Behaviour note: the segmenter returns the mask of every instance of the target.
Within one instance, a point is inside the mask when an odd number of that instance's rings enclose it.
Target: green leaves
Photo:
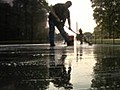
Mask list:
[[[96,20],[97,25],[98,29],[98,31],[103,31],[103,33],[105,29],[105,32],[109,33],[109,35],[118,32],[118,28],[117,30],[118,27],[120,30],[120,24],[119,26],[120,22],[119,23],[120,19],[120,1],[118,0],[91,0],[92,4],[92,6],[94,13],[93,15],[95,20]],[[116,38],[118,35],[119,34],[116,34]]]
[[[10,39],[11,40],[31,40],[29,41],[36,40],[40,40],[38,39],[47,35],[47,31],[45,30],[46,28],[44,27],[46,27],[45,23],[47,22],[47,17],[46,13],[47,13],[46,9],[48,6],[48,2],[47,4],[46,0],[13,0],[13,4],[12,6],[7,3],[2,2],[0,1],[1,2],[0,5],[0,21],[1,19],[0,24],[1,29],[0,32],[0,38],[6,40]],[[43,34],[44,31],[44,36],[42,36]]]

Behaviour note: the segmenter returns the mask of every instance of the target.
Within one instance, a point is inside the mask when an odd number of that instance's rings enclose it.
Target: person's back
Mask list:
[[[68,9],[68,8],[65,7],[64,4],[59,3],[55,5],[54,4],[53,8],[56,14],[59,18],[61,22],[61,23],[65,23],[66,19],[67,18],[71,15],[69,15],[70,13]],[[49,15],[49,19],[56,23],[57,21],[53,14],[51,12]]]

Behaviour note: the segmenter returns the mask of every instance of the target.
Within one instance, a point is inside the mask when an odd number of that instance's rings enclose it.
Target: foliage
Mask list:
[[[118,0],[91,0],[92,4],[92,7],[94,11],[94,14],[93,14],[95,21],[96,19],[97,26],[95,30],[96,33],[99,34],[99,32],[103,34],[102,36],[112,38],[117,38],[119,36],[120,30],[120,24],[119,26],[120,22],[120,1]],[[107,33],[104,33],[105,32]]]
[[[47,11],[48,10],[44,9],[48,7],[48,3],[44,0],[13,0],[12,5],[9,4],[4,2],[2,3],[0,3],[0,13],[3,13],[1,14],[0,15],[0,20],[1,18],[0,25],[1,29],[0,31],[0,35],[1,39],[0,40],[30,40],[32,42],[34,40],[40,40],[41,42],[41,39],[45,39],[46,41],[47,29],[44,27],[46,27],[47,17]]]

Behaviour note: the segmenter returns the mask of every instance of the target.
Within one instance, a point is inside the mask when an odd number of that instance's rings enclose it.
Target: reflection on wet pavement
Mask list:
[[[80,45],[79,44],[75,47],[70,46],[70,47],[59,45],[55,47],[50,47],[46,44],[20,44],[16,45],[1,45],[0,48],[0,90],[120,90],[120,55],[119,57],[120,50],[120,46],[118,45],[94,45],[90,46],[86,44]]]

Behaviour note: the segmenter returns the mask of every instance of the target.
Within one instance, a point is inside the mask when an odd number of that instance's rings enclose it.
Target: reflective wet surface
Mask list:
[[[49,47],[49,45],[45,44],[26,44],[6,45],[0,45],[0,90],[120,90],[120,54],[119,56],[120,50],[120,45],[93,45],[89,46],[88,44],[79,45],[79,41],[74,47],[72,46],[66,47],[68,46],[58,44],[57,46],[53,47]]]

